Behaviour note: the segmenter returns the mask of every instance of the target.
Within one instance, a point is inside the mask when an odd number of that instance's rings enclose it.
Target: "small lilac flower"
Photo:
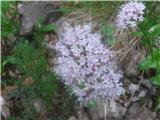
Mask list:
[[[138,22],[140,22],[144,20],[143,14],[144,16],[145,5],[143,3],[139,2],[129,2],[121,6],[121,8],[117,16],[116,23],[117,27],[120,29],[126,29],[128,27],[136,27]]]
[[[89,22],[89,24],[82,25],[78,25],[74,27],[70,26],[67,23],[66,30],[63,34],[63,36],[60,36],[59,40],[56,44],[55,47],[56,53],[56,57],[57,59],[54,67],[54,71],[62,78],[63,83],[67,86],[71,88],[74,95],[77,96],[77,100],[82,104],[84,105],[93,100],[102,99],[115,99],[117,98],[124,93],[124,90],[122,86],[122,83],[120,83],[120,79],[122,78],[122,73],[118,68],[115,60],[111,60],[111,58],[113,58],[115,54],[114,52],[107,49],[107,47],[102,44],[101,39],[102,37],[99,31],[94,33],[92,31],[92,26]]]

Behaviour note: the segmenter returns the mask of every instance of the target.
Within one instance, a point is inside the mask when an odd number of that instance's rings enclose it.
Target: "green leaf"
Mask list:
[[[49,13],[54,12],[62,12],[64,14],[70,13],[72,10],[73,9],[69,8],[61,6],[62,7],[60,7],[56,10],[49,11],[51,12]]]
[[[160,24],[155,24],[157,25],[152,26],[149,30],[150,35],[155,36],[156,36],[160,35]]]
[[[133,32],[132,35],[140,37],[143,36],[143,32]]]
[[[141,62],[139,66],[141,70],[146,70],[150,68],[156,68],[156,63],[154,62],[153,61],[150,55],[149,57],[148,57],[143,61]]]
[[[148,56],[146,59],[141,62],[139,66],[141,68],[139,69],[146,70],[150,68],[154,68],[158,70],[159,72],[160,70],[160,49],[153,49],[152,54],[153,55]]]
[[[17,61],[15,57],[11,56],[9,56],[6,58],[7,59],[3,61],[2,65],[3,67],[7,64],[9,63],[14,64],[16,64]]]
[[[38,79],[41,78],[42,74],[46,72],[46,67],[47,67],[44,51],[41,49],[36,49],[31,45],[33,44],[28,43],[27,40],[23,40],[23,38],[21,41],[17,43],[17,44],[13,50],[13,54],[16,59],[17,59],[17,63],[16,64],[18,69],[22,72],[23,72],[26,77],[30,76],[34,79]]]
[[[1,1],[1,10],[2,14],[6,14],[4,13],[8,12],[9,8],[10,8],[9,3],[8,1]]]
[[[58,27],[54,24],[50,24],[48,25],[43,27],[42,30],[44,32],[48,32],[55,31],[57,28]]]
[[[106,24],[102,24],[101,27],[101,31],[104,36],[105,36],[106,40],[107,41],[105,41],[107,45],[111,46],[114,45],[116,40],[114,34],[115,30],[113,26],[112,26],[107,23],[108,24],[104,23]]]
[[[92,101],[88,103],[88,107],[92,110],[95,110],[97,106],[96,101],[92,100],[94,101]]]
[[[160,86],[160,73],[158,74],[154,77],[151,79],[152,84]]]
[[[15,32],[16,34],[19,30],[19,22],[16,17],[16,15],[18,15],[17,11],[16,10],[16,2],[6,1],[2,1],[1,4],[1,28],[2,28],[1,32],[2,38],[6,39],[7,38],[11,35],[15,35]]]
[[[138,25],[141,30],[141,31],[146,32],[154,25],[156,24],[155,21],[148,17],[145,17],[143,21],[144,22],[140,22],[139,25]]]

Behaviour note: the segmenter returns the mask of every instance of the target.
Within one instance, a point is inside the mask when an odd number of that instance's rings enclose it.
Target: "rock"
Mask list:
[[[135,102],[141,99],[142,98],[144,98],[146,96],[147,92],[146,90],[140,90],[139,94],[137,96],[133,97],[131,101],[134,102]]]
[[[73,116],[72,116],[67,120],[79,120],[77,119]]]
[[[7,104],[2,96],[0,96],[0,106],[1,104],[0,111],[1,113],[3,118],[6,120],[10,117],[10,111]]]
[[[146,97],[147,93],[146,87],[145,89],[142,85],[140,88],[138,84],[135,88],[135,90],[132,90],[131,94],[132,94],[131,101],[134,102],[135,102],[141,99],[142,98]],[[135,84],[131,84],[129,88],[130,89],[131,89],[131,85],[133,87],[134,85]],[[137,94],[135,94],[133,93],[137,92]],[[132,88],[132,89],[133,89],[133,88]],[[130,91],[131,91],[131,90],[130,90]]]
[[[57,35],[51,34],[47,34],[46,36],[45,34],[44,45],[47,51],[46,54],[48,59],[47,59],[49,67],[50,66],[54,66],[55,60],[56,60],[54,56],[56,55],[55,52],[55,48],[54,50],[55,44],[58,40],[59,39],[55,36]]]
[[[153,87],[150,81],[148,80],[144,80],[146,79],[142,80],[141,79],[141,84],[145,86],[148,90],[152,90],[152,86]]]
[[[47,49],[53,50],[53,48],[55,44],[58,40],[59,39],[55,36],[57,35],[52,34],[48,34],[45,36],[44,43],[46,45]],[[47,43],[48,43],[48,44],[47,45]]]
[[[75,105],[74,107],[74,111],[76,111],[74,114],[76,115],[69,117],[69,119],[67,120],[89,120],[88,116],[83,107],[78,106],[80,105]],[[76,117],[75,118],[75,116],[76,116]]]
[[[150,109],[152,109],[154,103],[151,96],[148,96],[145,98],[146,102],[146,107]]]
[[[145,90],[141,90],[139,94],[138,95],[139,99],[141,97],[145,97],[147,93],[147,91]]]
[[[37,111],[37,112],[41,113],[39,112],[44,112],[45,111],[45,107],[43,101],[41,99],[37,99],[33,101],[35,102],[33,104]]]
[[[80,108],[77,112],[78,120],[89,120],[86,113],[81,109]]]
[[[141,103],[134,103],[129,109],[126,114],[125,119],[128,120],[154,120],[155,116],[156,118],[156,113],[151,111],[144,106],[143,107],[139,104]]]
[[[1,113],[2,115],[5,119],[6,120],[10,117],[10,111],[8,107],[6,106],[2,106],[2,110]]]
[[[38,21],[38,19],[42,18],[42,19],[46,20],[50,14],[49,12],[54,10],[57,9],[60,4],[62,4],[62,2],[57,2],[59,1],[55,2],[56,1],[52,2],[39,2],[33,1],[35,2],[24,2],[23,4],[19,4],[18,7],[18,11],[21,16],[21,21],[22,25],[20,34],[22,35],[26,35],[26,34],[30,33],[33,27]],[[53,18],[57,18],[57,17],[53,12],[52,15],[53,16],[55,17]]]
[[[58,41],[58,38],[56,37],[56,35],[53,34],[47,34],[47,35],[45,35],[45,39],[44,39],[44,45],[47,50],[46,54],[47,53],[47,55],[50,58],[51,57],[51,59],[54,58],[55,55],[55,50],[54,47],[55,47],[55,44]],[[53,64],[50,64],[50,65],[53,65]],[[51,60],[52,61],[52,60]]]
[[[134,94],[137,90],[138,92],[139,87],[139,86],[140,85],[131,83],[129,86],[129,91],[132,93],[130,94]]]
[[[93,117],[94,120],[102,120],[100,119],[105,120],[103,119],[110,120],[110,119],[117,120],[115,119],[119,120],[123,118],[126,112],[126,108],[124,107],[120,104],[114,101],[104,101],[106,102],[102,101],[98,101],[97,103],[97,107],[96,110],[90,113],[90,116]]]
[[[5,101],[3,97],[1,95],[0,98],[0,106],[4,105],[5,103]],[[1,109],[0,107],[0,111],[1,113]]]
[[[140,98],[136,96],[131,99],[132,102],[136,102],[136,101],[140,100]]]
[[[128,87],[131,83],[131,80],[126,78],[123,78],[123,81],[124,85]]]
[[[15,70],[16,74],[18,74],[19,76],[20,72],[18,69],[17,69]]]
[[[121,63],[122,67],[124,70],[126,76],[131,78],[132,77],[137,77],[140,73],[139,69],[138,68],[138,64],[139,62],[142,58],[142,53],[141,55],[140,51],[134,49],[132,50],[131,50],[123,60]]]
[[[112,109],[110,109],[113,116],[113,117],[118,118],[120,118],[124,116],[126,112],[126,108],[125,108],[118,103],[114,102],[116,101],[111,101],[110,104],[110,108]]]
[[[15,78],[17,76],[15,72],[14,74],[14,72],[10,70],[9,73],[10,76]]]
[[[125,106],[128,107],[129,106],[131,102],[135,102],[140,100],[141,98],[146,96],[147,92],[148,91],[144,88],[139,86],[139,84],[135,84],[131,83],[129,86],[129,90],[131,95],[130,100],[125,103]],[[138,94],[135,93],[139,92],[138,93]]]

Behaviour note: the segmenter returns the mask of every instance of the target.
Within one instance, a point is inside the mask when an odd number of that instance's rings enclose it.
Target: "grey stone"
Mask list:
[[[80,108],[77,112],[78,120],[89,120],[86,113]]]
[[[90,111],[90,115],[93,119],[98,120],[102,120],[100,119],[104,120],[104,119],[108,120],[112,119],[110,120],[118,120],[123,119],[124,116],[126,112],[126,108],[121,105],[120,103],[113,101],[97,101],[97,107],[95,111],[91,112]]]
[[[154,120],[155,116],[156,118],[156,113],[151,111],[144,106],[140,105],[140,103],[135,103],[132,105],[131,106],[128,111],[125,117],[126,120]]]
[[[46,20],[51,11],[55,10],[62,2],[57,2],[59,1],[55,2],[56,1],[48,2],[39,2],[33,1],[35,2],[24,2],[23,4],[19,4],[18,7],[18,11],[21,16],[20,18],[21,20],[22,25],[21,30],[21,35],[25,35],[31,32],[31,31],[33,27],[38,21],[38,19],[44,18],[42,19]],[[55,14],[51,14],[54,16],[55,19],[57,17],[53,15]]]
[[[138,65],[143,56],[140,51],[134,49],[132,50],[131,50],[123,60],[121,63],[124,70],[126,76],[131,78],[132,77],[137,77],[140,73],[139,68],[138,70]]]
[[[73,116],[72,116],[67,120],[79,120],[77,119]]]
[[[2,96],[0,96],[0,106],[1,104],[0,110],[2,117],[6,119],[7,120],[11,115],[8,105],[8,104]]]
[[[139,87],[139,86],[140,85],[131,83],[129,86],[129,91],[132,93],[130,94],[134,94],[137,90],[138,92]]]
[[[46,109],[44,104],[42,100],[43,99],[38,99],[34,100],[33,104],[37,111],[38,112],[44,112]]]

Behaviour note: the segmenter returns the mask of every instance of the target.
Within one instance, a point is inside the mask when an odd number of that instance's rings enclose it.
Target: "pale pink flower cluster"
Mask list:
[[[117,98],[124,93],[124,90],[122,86],[122,83],[120,83],[120,79],[122,78],[122,74],[120,70],[118,70],[115,60],[111,60],[112,57],[114,57],[114,52],[109,50],[106,46],[102,44],[101,40],[101,36],[100,32],[97,32],[93,33],[92,30],[92,26],[90,22],[89,24],[79,25],[72,27],[69,24],[63,34],[65,35],[61,36],[60,36],[59,40],[56,44],[55,47],[57,55],[57,58],[56,63],[54,67],[54,71],[61,77],[65,85],[70,87],[77,98],[78,101],[82,104],[86,104],[91,101],[93,100],[102,99],[115,99]]]
[[[121,8],[117,16],[116,23],[118,28],[121,29],[126,29],[128,27],[136,27],[139,21],[140,22],[144,20],[143,14],[144,16],[145,5],[143,3],[139,2],[129,2],[121,6]]]

